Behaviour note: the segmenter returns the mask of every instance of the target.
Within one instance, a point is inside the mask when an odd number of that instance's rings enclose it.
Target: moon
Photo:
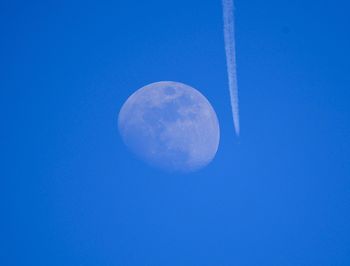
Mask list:
[[[214,158],[218,148],[220,137],[220,132],[219,123],[215,112],[209,101],[197,90],[183,83],[168,81],[163,81],[150,84],[143,87],[138,90],[129,97],[123,105],[119,113],[118,120],[118,126],[121,137],[128,148],[140,158],[152,166],[171,172],[193,172],[209,164]]]

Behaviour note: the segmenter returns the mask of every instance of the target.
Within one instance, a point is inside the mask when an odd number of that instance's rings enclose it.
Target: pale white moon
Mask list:
[[[218,120],[215,112],[208,100],[197,90],[187,85],[181,83],[168,81],[163,81],[150,84],[138,90],[130,96],[121,108],[118,119],[118,125],[120,133],[124,142],[136,155],[155,167],[170,171],[191,172],[206,166],[214,158],[218,148],[220,136],[220,132]]]

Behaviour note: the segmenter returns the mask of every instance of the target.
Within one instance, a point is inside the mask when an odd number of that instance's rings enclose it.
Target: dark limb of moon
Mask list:
[[[118,125],[120,133],[125,143],[136,155],[152,165],[170,171],[191,172],[203,167],[209,163],[214,157],[218,148],[220,135],[217,117],[214,110],[207,99],[203,95],[193,88],[184,84],[176,82],[165,81],[150,84],[140,89],[130,96],[123,106],[119,114]]]

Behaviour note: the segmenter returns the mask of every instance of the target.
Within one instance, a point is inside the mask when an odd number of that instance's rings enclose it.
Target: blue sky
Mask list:
[[[328,265],[350,265],[350,53],[350,20],[348,14],[350,5],[346,0],[324,1],[289,1],[285,0],[251,1],[236,0],[236,40],[241,123],[241,137],[234,136],[227,84],[220,1],[179,0],[175,1],[21,1],[4,1],[0,4],[1,62],[0,96],[3,119],[3,140],[5,189],[2,195],[4,204],[1,265],[269,265]],[[211,102],[217,113],[221,129],[221,141],[215,161],[201,171],[186,175],[165,174],[136,159],[124,146],[117,131],[117,115],[123,103],[132,92],[150,82],[172,80],[189,84],[203,93]]]

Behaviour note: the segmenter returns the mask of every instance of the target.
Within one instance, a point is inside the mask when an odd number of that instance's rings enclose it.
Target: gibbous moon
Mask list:
[[[118,127],[123,140],[132,152],[152,166],[171,172],[191,172],[199,169],[205,166],[213,160],[218,148],[220,136],[220,132],[218,120],[215,112],[208,100],[197,90],[187,85],[181,83],[168,81],[163,81],[150,84],[141,88],[130,96],[121,108],[118,119]]]

